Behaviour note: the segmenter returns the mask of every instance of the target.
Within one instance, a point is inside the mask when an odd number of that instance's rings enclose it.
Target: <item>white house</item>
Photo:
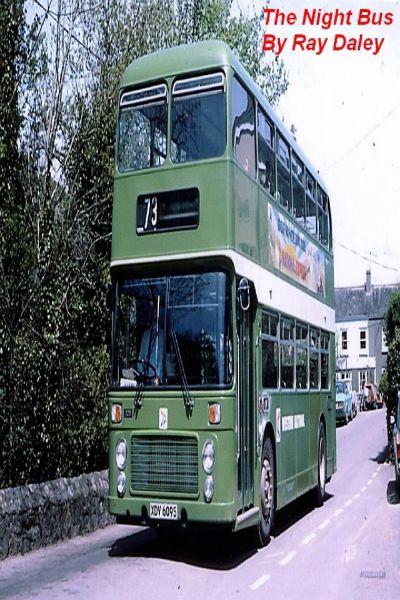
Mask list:
[[[336,314],[336,370],[338,379],[351,379],[353,389],[360,392],[366,383],[375,383],[379,385],[381,375],[385,369],[386,363],[387,348],[383,326],[384,315],[387,309],[390,296],[395,290],[400,289],[400,284],[373,286],[371,280],[371,271],[367,270],[365,286],[340,288],[335,288]]]

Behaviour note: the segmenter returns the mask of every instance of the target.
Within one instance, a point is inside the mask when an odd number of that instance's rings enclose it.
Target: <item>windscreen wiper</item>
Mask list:
[[[135,408],[141,408],[142,404],[142,399],[144,387],[144,379],[145,378],[141,377],[137,386],[133,403]]]
[[[174,330],[172,330],[171,335],[173,343],[181,377],[182,393],[183,391],[184,403],[186,408],[191,409],[194,407],[194,400],[191,396],[189,388],[187,381],[185,370],[181,355],[179,346],[176,334]]]

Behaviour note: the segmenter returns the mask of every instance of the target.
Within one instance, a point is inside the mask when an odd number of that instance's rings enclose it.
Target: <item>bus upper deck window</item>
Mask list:
[[[274,140],[274,131],[272,123],[267,118],[262,111],[258,108],[258,174],[260,183],[273,195],[275,195],[276,184],[275,179],[275,163]]]
[[[317,236],[317,211],[315,199],[315,181],[307,171],[306,178],[306,227],[309,233],[315,237]]]
[[[293,213],[298,223],[304,226],[305,218],[305,199],[304,176],[304,166],[298,157],[292,152],[292,179],[293,201]]]
[[[226,108],[225,77],[223,73],[214,73],[175,81],[173,86],[172,97],[171,160],[176,163],[180,163],[221,156],[225,152],[226,142]]]
[[[318,236],[319,240],[323,245],[328,246],[329,244],[329,223],[327,211],[328,209],[328,202],[327,195],[317,186],[317,195],[318,217]]]
[[[117,157],[117,167],[120,172],[134,171],[162,165],[165,161],[167,149],[167,87],[164,83],[141,89],[128,91],[122,94],[120,102],[120,108],[118,124]]]
[[[255,116],[254,99],[240,83],[235,77],[232,86],[232,118],[233,128],[232,133],[233,149],[236,160],[241,167],[250,175],[254,177],[256,172],[255,139]]]
[[[289,147],[285,140],[278,134],[278,146],[277,177],[278,196],[280,205],[289,210],[291,209],[290,174],[290,154]]]

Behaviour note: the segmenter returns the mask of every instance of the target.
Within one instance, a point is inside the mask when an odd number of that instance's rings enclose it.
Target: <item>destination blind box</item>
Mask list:
[[[194,229],[198,227],[199,223],[199,192],[198,188],[189,188],[187,189],[175,190],[164,192],[159,192],[139,195],[137,199],[137,225],[136,230],[138,235],[183,229]]]

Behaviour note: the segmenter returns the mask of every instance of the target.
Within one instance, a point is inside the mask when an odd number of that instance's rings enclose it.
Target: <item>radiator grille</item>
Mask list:
[[[175,436],[171,437],[139,436],[133,436],[131,443],[131,476],[132,488],[137,491],[158,492],[172,492],[194,494],[198,493],[198,446],[196,438]]]

